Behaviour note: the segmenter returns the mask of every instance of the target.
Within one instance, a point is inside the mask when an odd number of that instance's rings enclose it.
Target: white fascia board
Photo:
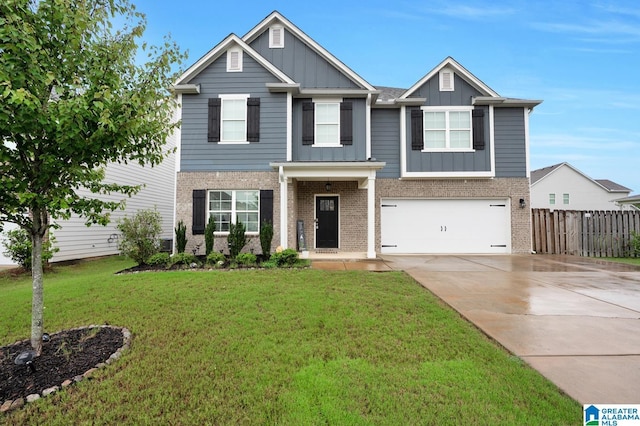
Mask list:
[[[341,179],[350,179],[354,180],[367,178],[371,177],[375,178],[376,171],[383,168],[386,164],[385,162],[369,161],[371,162],[313,162],[309,163],[305,162],[270,163],[271,167],[280,169],[284,178],[288,179],[293,178],[312,180]]]
[[[199,94],[200,92],[200,85],[192,84],[183,84],[179,85],[175,85],[170,88],[170,91],[174,93],[175,94]]]
[[[354,81],[369,91],[377,90],[370,84],[324,48],[307,35],[277,11],[274,11],[245,35],[242,39],[248,44],[251,42],[276,22],[280,23],[289,31],[295,35],[335,67],[348,76]]]
[[[466,69],[451,57],[448,57],[438,65],[405,92],[399,99],[405,99],[411,95],[429,80],[438,74],[440,70],[446,67],[452,68],[454,72],[462,76],[462,78],[481,92],[485,93],[487,96],[498,97],[500,95]]]
[[[532,100],[512,98],[496,97],[498,98],[490,97],[472,97],[472,105],[492,105],[498,107],[522,107],[532,109],[543,102],[542,100]]]
[[[176,81],[174,86],[185,85],[217,59],[231,47],[237,45],[247,54],[276,77],[283,83],[292,84],[296,84],[294,81],[259,54],[235,34],[231,34],[201,58],[181,75]]]
[[[371,92],[367,90],[361,89],[301,89],[299,93],[300,96],[309,97],[336,97],[359,98],[364,98],[368,97]]]

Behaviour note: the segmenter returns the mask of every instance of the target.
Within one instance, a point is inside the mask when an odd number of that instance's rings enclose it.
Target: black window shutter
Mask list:
[[[220,132],[221,110],[221,98],[208,98],[208,142],[220,142]]]
[[[193,190],[193,194],[192,198],[193,202],[192,221],[192,235],[200,235],[204,234],[205,229],[206,205],[206,190]]]
[[[250,142],[259,142],[260,134],[260,98],[247,98],[247,140]]]
[[[472,112],[473,139],[473,149],[478,150],[484,150],[485,148],[484,116],[484,108],[475,107]]]
[[[411,144],[412,150],[422,150],[424,146],[424,134],[423,117],[423,113],[421,109],[413,109],[411,112]]]
[[[353,135],[352,102],[342,102],[340,105],[340,143],[343,145],[353,145]]]
[[[264,222],[267,222],[273,224],[273,190],[260,190],[260,228]]]
[[[302,105],[302,141],[303,145],[312,145],[314,142],[314,106],[313,102],[305,101]]]

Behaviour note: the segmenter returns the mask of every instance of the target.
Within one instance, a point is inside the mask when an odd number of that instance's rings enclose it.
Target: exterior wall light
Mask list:
[[[329,182],[328,181],[325,185],[325,188],[326,192],[330,192],[332,187],[331,183]]]
[[[519,204],[520,208],[524,209],[526,207],[526,203],[524,198],[520,198],[519,200]]]

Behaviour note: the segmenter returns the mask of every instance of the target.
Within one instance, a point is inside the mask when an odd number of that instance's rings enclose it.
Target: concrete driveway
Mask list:
[[[490,336],[552,381],[562,390],[582,404],[640,404],[640,267],[631,266],[579,257],[538,255],[484,256],[399,256],[383,255],[384,262],[392,268],[405,271]]]

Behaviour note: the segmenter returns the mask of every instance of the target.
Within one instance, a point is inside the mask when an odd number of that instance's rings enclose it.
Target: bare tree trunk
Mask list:
[[[31,346],[38,356],[41,354],[42,346],[44,302],[42,253],[43,247],[43,240],[48,224],[47,212],[35,208],[32,212],[33,226],[31,231],[32,245],[32,314],[31,337]]]

